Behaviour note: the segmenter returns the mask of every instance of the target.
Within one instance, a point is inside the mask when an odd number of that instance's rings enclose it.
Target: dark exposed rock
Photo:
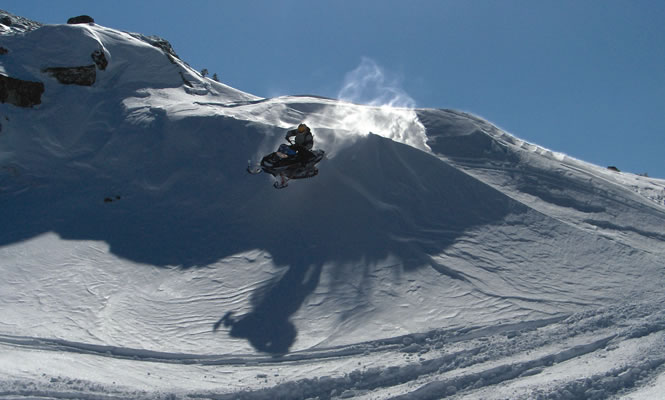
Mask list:
[[[175,52],[171,44],[167,40],[157,36],[148,36],[136,33],[129,33],[134,37],[151,45],[162,50],[170,61],[175,64],[175,59],[180,59],[178,55]]]
[[[175,58],[179,58],[175,52],[171,44],[167,40],[160,38],[156,36],[148,36],[147,39],[149,43],[155,47],[159,48],[167,54]]]
[[[31,107],[35,105],[41,104],[41,96],[44,91],[44,84],[41,82],[26,81],[2,75],[0,75],[0,102],[5,103],[9,103],[21,107]]]
[[[73,17],[68,19],[67,24],[79,24],[94,23],[94,19],[91,17],[87,15],[81,15],[79,16]]]
[[[622,172],[615,166],[608,166],[607,169],[610,170],[617,172]]]
[[[0,46],[0,55],[4,55],[8,53],[8,49],[5,48]]]
[[[110,203],[121,200],[122,197],[120,195],[116,195],[116,196],[109,197],[105,197],[104,199],[104,203]]]
[[[12,34],[23,33],[31,31],[43,25],[39,23],[20,16],[16,16],[3,10],[0,10],[0,23],[4,26],[4,30],[0,30],[0,34]]]
[[[181,77],[184,84],[189,87],[193,87],[192,83],[191,82],[187,80],[182,71],[179,71]]]
[[[56,78],[61,84],[74,84],[84,86],[92,86],[96,80],[96,65],[92,63],[92,65],[76,67],[50,67],[43,70],[43,71]]]
[[[91,55],[91,57],[95,63],[97,67],[101,70],[105,70],[108,65],[108,61],[105,56],[104,52],[101,50],[95,50]]]

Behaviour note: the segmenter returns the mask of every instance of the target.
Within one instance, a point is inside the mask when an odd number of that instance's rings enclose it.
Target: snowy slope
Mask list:
[[[262,99],[204,78],[167,50],[162,40],[95,25],[15,25],[0,37],[0,74],[45,84],[41,104],[28,108],[0,104],[0,318],[0,398],[396,398],[602,398],[625,395],[631,398],[655,398],[665,390],[665,315],[662,311],[665,244],[665,181],[611,171],[525,142],[472,115],[456,111],[363,106],[310,95]],[[316,146],[328,153],[316,178],[294,182],[285,190],[273,190],[270,176],[248,176],[244,167],[277,147],[286,129],[304,121],[314,130]],[[94,51],[102,51],[108,61],[92,86],[63,85],[43,69],[87,65]]]

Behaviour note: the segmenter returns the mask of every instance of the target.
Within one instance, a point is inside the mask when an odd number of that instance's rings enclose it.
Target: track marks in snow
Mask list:
[[[541,373],[548,366],[582,356],[603,348],[615,337],[608,336],[592,342],[566,349],[556,353],[547,354],[541,357],[522,362],[509,362],[477,372],[473,372],[449,379],[439,380],[426,384],[405,396],[396,397],[397,399],[410,398],[426,399],[430,398],[437,399],[444,395],[454,394],[461,390],[474,389],[478,387],[494,385],[517,378]]]
[[[125,400],[129,398],[137,400],[172,399],[177,399],[176,395],[167,395],[161,396],[148,392],[122,390],[122,388],[96,384],[80,379],[64,379],[56,377],[44,377],[43,381],[4,381],[0,380],[0,399],[7,400],[46,400],[65,399],[70,400],[74,399],[83,400]]]
[[[567,392],[604,397],[627,390],[643,379],[647,379],[665,361],[665,346],[649,347],[648,359],[612,360],[612,350],[630,341],[643,339],[653,335],[663,337],[665,314],[649,306],[625,306],[617,310],[607,309],[575,314],[563,320],[559,319],[522,324],[457,331],[436,331],[421,335],[411,335],[387,341],[357,357],[359,364],[363,364],[376,353],[385,353],[382,358],[390,361],[388,354],[403,353],[407,362],[384,362],[378,367],[361,368],[346,372],[343,376],[325,376],[288,382],[265,389],[228,394],[202,393],[191,397],[219,399],[263,399],[284,397],[355,398],[379,399],[396,398],[423,399],[452,396],[473,398],[475,392],[487,388],[509,384],[516,378],[534,377],[541,382],[548,380],[548,370],[599,353],[608,358],[606,369],[586,379],[559,382],[548,391],[543,391],[541,386],[525,392],[524,399],[536,395],[546,399],[564,398]],[[394,346],[388,349],[388,342]]]
[[[220,356],[153,352],[144,350],[91,345],[52,339],[25,338],[2,335],[0,341],[2,345],[19,348],[98,356],[129,360],[150,370],[160,364],[199,365],[202,370],[224,366],[240,367],[262,384],[247,385],[247,390],[239,391],[226,387],[215,390],[168,394],[175,399],[180,397],[210,399],[339,398],[386,399],[390,398],[435,399],[450,396],[457,398],[537,398],[544,399],[575,398],[605,398],[612,395],[629,393],[631,389],[658,374],[665,364],[665,312],[659,303],[630,305],[594,310],[543,320],[512,324],[433,331],[350,345],[296,352],[280,357],[249,355]],[[51,383],[29,389],[17,388],[10,383],[0,381],[0,393],[20,398],[50,391],[50,398],[66,398],[71,392],[71,385],[56,390]],[[93,383],[79,383],[76,398],[117,398],[116,394],[101,389],[92,391]],[[136,398],[165,398],[163,393],[136,393]]]

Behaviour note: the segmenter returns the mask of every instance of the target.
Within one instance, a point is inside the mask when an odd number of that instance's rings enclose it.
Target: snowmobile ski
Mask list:
[[[261,167],[262,166],[256,166],[248,165],[247,167],[247,171],[248,173],[253,175],[262,173],[263,171]]]

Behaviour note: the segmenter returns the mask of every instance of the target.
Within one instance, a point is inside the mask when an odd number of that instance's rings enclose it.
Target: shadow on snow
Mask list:
[[[0,246],[11,244],[51,231],[68,240],[104,240],[115,255],[140,263],[188,268],[207,265],[241,252],[260,248],[271,255],[276,266],[288,266],[286,272],[252,295],[252,310],[244,315],[234,315],[232,310],[224,310],[214,328],[226,327],[234,338],[246,338],[256,350],[276,354],[287,353],[298,335],[290,319],[317,286],[323,266],[357,265],[359,271],[390,256],[398,258],[404,271],[434,264],[431,255],[439,254],[469,229],[498,222],[508,214],[523,212],[526,208],[428,153],[373,135],[358,138],[355,143],[321,163],[318,177],[292,184],[284,190],[275,190],[266,176],[249,176],[244,169],[248,160],[271,134],[282,135],[277,131],[266,134],[268,128],[225,118],[191,118],[173,122],[161,117],[161,125],[154,127],[151,135],[121,130],[93,155],[53,166],[48,175],[30,178],[39,184],[22,191],[19,178],[8,181],[9,189],[0,193],[0,214],[3,226],[13,228],[0,231]],[[358,279],[349,268],[332,273],[340,281]],[[455,279],[465,279],[445,266],[436,266],[438,271]],[[325,137],[333,132],[314,132]],[[93,166],[83,170],[75,165]]]

